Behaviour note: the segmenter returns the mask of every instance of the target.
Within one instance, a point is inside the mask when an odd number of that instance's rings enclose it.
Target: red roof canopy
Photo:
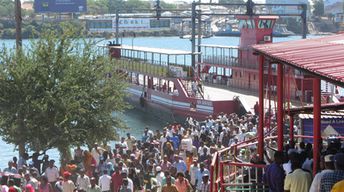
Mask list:
[[[317,76],[325,80],[329,81],[338,85],[344,86],[344,34],[339,34],[319,38],[298,40],[278,43],[254,45],[253,48],[257,53],[263,55],[274,62],[289,65],[299,69],[303,71]]]

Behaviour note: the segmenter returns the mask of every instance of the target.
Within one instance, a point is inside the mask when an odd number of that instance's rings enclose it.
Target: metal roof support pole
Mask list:
[[[258,136],[258,151],[259,159],[262,160],[264,159],[264,65],[265,59],[263,55],[259,55],[259,106],[259,111],[258,113],[259,117],[257,134]]]
[[[195,70],[196,57],[195,55],[196,41],[195,43],[196,30],[195,32],[196,26],[196,4],[194,1],[192,4],[192,20],[191,18],[192,28],[191,39],[192,47],[191,64],[192,68]],[[192,76],[194,77],[194,73]]]
[[[116,6],[116,13],[115,20],[116,32],[115,30],[116,34],[116,44],[119,45],[119,12]]]
[[[197,48],[198,46],[198,52],[200,53],[201,51],[202,35],[202,19],[201,10],[198,10],[198,16],[197,14],[198,22],[198,39],[197,44],[198,42]],[[198,60],[196,61],[201,62],[201,54],[199,54],[198,55]]]
[[[313,81],[313,98],[314,102],[313,107],[314,108],[313,115],[313,164],[313,176],[317,173],[319,165],[320,154],[321,136],[321,83],[320,78],[314,78]]]
[[[294,142],[294,116],[295,115],[291,114],[289,116],[289,125],[290,123],[289,128],[290,128],[289,131],[289,136],[290,142]]]
[[[278,151],[282,151],[283,149],[283,140],[284,142],[283,133],[284,125],[283,120],[284,116],[284,112],[283,107],[284,109],[283,102],[284,97],[283,92],[283,79],[284,75],[283,73],[284,69],[282,64],[278,62],[277,67],[277,135]]]

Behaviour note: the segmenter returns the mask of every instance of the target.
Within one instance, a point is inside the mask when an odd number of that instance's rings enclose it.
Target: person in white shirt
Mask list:
[[[197,159],[193,159],[193,163],[190,167],[190,172],[189,170],[190,174],[190,183],[194,188],[196,184],[196,175],[199,168],[198,167]]]
[[[91,177],[90,180],[91,185],[89,187],[86,192],[101,192],[101,191],[100,187],[96,184],[96,179],[95,177]]]
[[[209,176],[208,174],[204,174],[202,178],[202,180],[201,187],[196,191],[199,192],[210,192],[210,185]]]
[[[95,143],[93,149],[92,147],[91,153],[96,162],[96,167],[98,167],[100,160],[101,153],[100,152],[98,145],[98,143]]]
[[[291,159],[294,158],[295,155],[297,155],[297,151],[294,149],[289,149],[288,152],[288,157],[289,161],[288,162],[283,164],[282,166],[284,170],[286,175],[287,175],[292,172],[291,163]]]
[[[323,158],[321,158],[321,162],[320,164],[325,168],[322,171],[316,174],[311,185],[309,192],[320,192],[320,183],[322,178],[325,173],[329,173],[334,171],[334,155],[327,155]]]
[[[31,184],[32,187],[36,190],[38,190],[38,182],[33,176],[32,178],[29,172],[26,172],[24,178],[25,178],[23,182],[23,187],[24,189],[27,184]]]
[[[200,168],[197,170],[196,175],[196,188],[197,190],[201,190],[203,178],[204,175],[209,175],[210,173],[208,169],[206,169],[204,163],[202,163],[204,162],[200,163]]]
[[[127,133],[127,139],[126,137],[125,141],[127,144],[129,150],[131,151],[133,148],[134,143],[135,145],[136,138],[130,135],[130,133]]]
[[[207,155],[210,155],[210,151],[208,147],[205,145],[204,146],[204,142],[201,141],[200,143],[200,147],[198,149],[198,156],[200,156],[204,154],[204,148],[207,148]]]
[[[100,187],[102,192],[109,192],[111,189],[111,176],[108,175],[108,171],[105,169],[103,173],[104,173],[99,179],[99,183],[98,181],[99,187]]]
[[[181,149],[185,151],[191,152],[192,150],[192,145],[193,147],[192,143],[192,140],[190,136],[185,133],[187,132],[184,132],[184,135],[181,141]]]
[[[27,161],[29,158],[29,157],[28,153],[24,153],[23,156],[20,156],[19,159],[17,167],[19,169],[23,168],[24,165],[27,166]]]
[[[159,142],[160,144],[160,150],[161,156],[165,155],[163,153],[163,147],[166,142],[167,142],[167,137],[166,139],[167,135],[167,132],[166,127],[163,131],[162,137],[161,135]]]
[[[63,173],[64,179],[63,183],[62,184],[62,191],[65,192],[74,192],[75,188],[75,186],[73,182],[74,181],[72,181],[69,179],[71,175],[71,173],[67,171]]]
[[[164,172],[161,171],[161,167],[159,166],[157,166],[156,169],[156,177],[157,187],[157,191],[160,192],[162,188],[162,181],[165,175],[164,176]]]
[[[127,179],[128,181],[128,188],[132,191],[130,192],[134,192],[134,187],[133,182],[130,178],[126,177],[128,176],[128,168],[127,170],[126,168],[122,170],[121,175],[124,181],[124,179]]]
[[[91,185],[89,177],[86,175],[85,174],[85,170],[81,169],[80,171],[80,175],[78,175],[76,183],[77,187],[79,192],[85,192],[89,187]]]
[[[45,171],[44,175],[48,178],[48,182],[53,186],[55,186],[55,184],[57,181],[59,176],[59,172],[56,166],[54,166],[54,162],[55,162],[54,160],[50,160],[49,162],[49,166]]]

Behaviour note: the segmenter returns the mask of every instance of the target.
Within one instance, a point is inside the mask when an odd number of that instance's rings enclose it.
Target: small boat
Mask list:
[[[214,33],[215,36],[230,36],[239,37],[241,34],[239,30],[235,30],[231,27],[229,26],[226,28],[221,30]]]
[[[286,37],[291,36],[296,34],[291,31],[289,31],[286,27],[286,25],[280,24],[276,24],[273,30],[272,35],[272,36],[277,37]],[[234,28],[230,25],[227,26],[227,27],[219,31],[214,33],[215,36],[228,36],[239,37],[241,34],[240,30],[236,28]]]
[[[286,37],[295,35],[295,33],[291,31],[290,32],[287,28],[287,25],[285,24],[275,24],[273,31],[273,33],[272,33],[274,37]]]
[[[193,37],[190,35],[181,35],[180,38],[183,39],[190,39]],[[207,38],[209,38],[213,36],[212,34],[208,34],[204,35],[201,35],[201,37],[202,39]],[[198,38],[198,35],[196,34],[195,38]]]

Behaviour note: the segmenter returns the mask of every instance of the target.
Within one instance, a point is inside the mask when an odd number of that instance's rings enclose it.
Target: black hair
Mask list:
[[[177,175],[177,177],[181,176],[184,177],[184,173],[182,172],[178,172]]]
[[[294,153],[291,157],[290,161],[291,161],[292,170],[294,170],[302,167],[302,158],[300,154],[296,153]]]

